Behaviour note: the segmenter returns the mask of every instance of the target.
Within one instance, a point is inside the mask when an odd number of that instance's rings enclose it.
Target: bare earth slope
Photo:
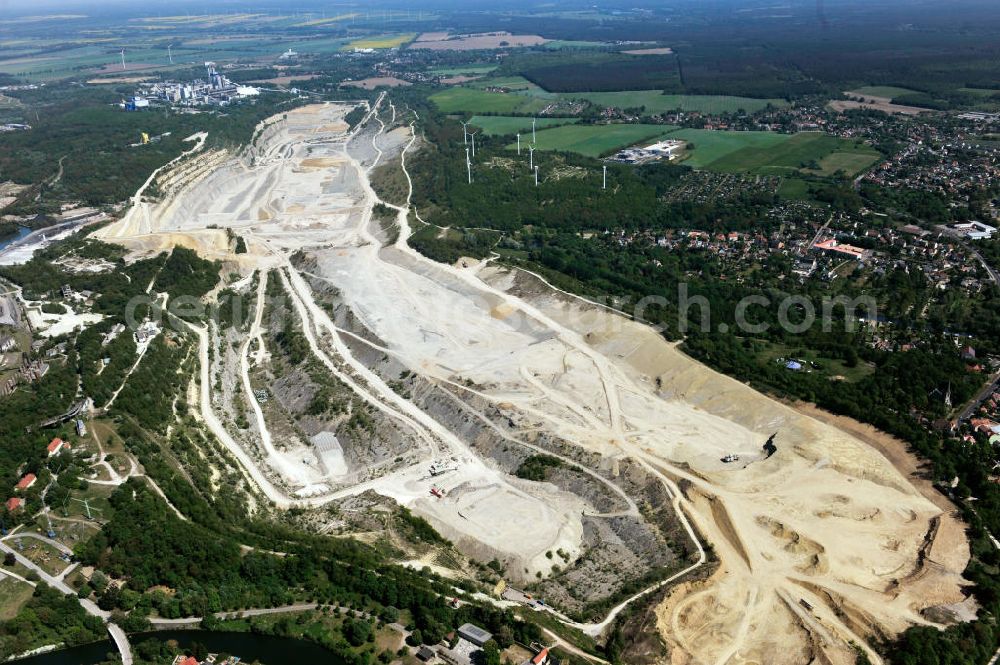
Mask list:
[[[352,356],[344,333],[318,304],[306,280],[324,280],[377,341],[377,349],[436,386],[446,388],[492,421],[500,413],[506,435],[525,442],[543,433],[602,456],[601,469],[616,469],[630,459],[658,478],[722,564],[710,580],[677,586],[657,612],[672,663],[854,663],[853,645],[926,622],[924,608],[960,601],[968,547],[957,521],[919,492],[885,457],[863,441],[768,398],[687,358],[650,329],[550,288],[532,276],[486,263],[464,268],[435,264],[409,249],[407,211],[399,209],[397,242],[383,247],[370,214],[375,198],[366,177],[386,146],[408,136],[405,126],[352,147],[341,119],[345,108],[329,105],[297,110],[265,133],[252,165],[232,159],[180,182],[163,203],[147,206],[100,233],[141,253],[179,242],[224,255],[212,226],[233,227],[247,237],[251,252],[239,258],[246,270],[273,269],[291,293],[315,353],[377,407],[420,440],[423,459],[454,459],[457,470],[441,478],[444,500],[430,498],[425,466],[394,469],[368,482],[342,488],[331,478],[302,501],[294,500],[296,460],[283,459],[280,440],[264,455],[242,462],[262,467],[255,478],[278,505],[319,505],[340,496],[373,489],[411,507],[475,555],[514,557],[529,575],[546,569],[545,551],[559,546],[575,558],[582,544],[581,514],[593,508],[584,499],[546,484],[518,481],[478,456],[467,441],[392,390]],[[308,255],[310,275],[303,274],[290,257],[300,249]],[[383,102],[375,125],[395,119],[397,111]],[[766,459],[761,446],[774,433],[778,452]],[[720,456],[738,453],[739,463],[722,464]],[[579,627],[596,634],[608,621]]]

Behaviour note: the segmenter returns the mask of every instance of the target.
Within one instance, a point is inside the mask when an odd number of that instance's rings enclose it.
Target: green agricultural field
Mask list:
[[[504,88],[516,93],[516,94],[523,95],[550,100],[559,100],[562,96],[561,94],[549,92],[530,81],[520,76],[510,76],[508,77],[496,77],[478,80],[467,84],[471,87],[482,89],[489,87]]]
[[[975,88],[963,87],[958,89],[959,92],[979,97],[989,98],[1000,93],[1000,89]]]
[[[695,167],[708,167],[728,156],[745,149],[763,151],[788,140],[792,136],[768,132],[735,132],[694,129],[681,129],[671,134],[671,138],[685,140],[693,144],[694,148],[685,164]]]
[[[904,95],[917,94],[920,92],[910,89],[892,86],[864,86],[848,92],[860,95],[868,95],[876,97],[885,97],[890,99]]]
[[[840,169],[852,176],[878,160],[878,154],[866,145],[817,132],[802,132],[795,134],[781,134],[765,132],[732,132],[690,129],[684,129],[673,133],[670,137],[690,141],[695,147],[685,163],[691,166],[726,172],[747,172],[772,175],[789,175],[801,171],[830,176]]]
[[[431,95],[430,100],[444,113],[466,112],[471,113],[494,113],[499,114],[522,113],[528,114],[537,112],[546,106],[546,101],[527,95],[512,93],[495,93],[468,87],[453,87]]]
[[[470,121],[473,126],[480,128],[489,136],[510,135],[519,132],[523,133],[530,132],[532,124],[531,118],[515,116],[473,116]],[[538,118],[536,122],[536,130],[579,122],[578,118]]]
[[[689,112],[718,113],[743,111],[754,112],[764,109],[769,105],[780,108],[788,106],[787,101],[780,99],[757,99],[744,97],[715,95],[691,95],[665,94],[656,90],[577,93],[564,93],[560,96],[566,99],[585,99],[596,105],[623,108],[644,107],[647,113],[659,113],[677,109]]]
[[[653,140],[669,133],[675,128],[668,125],[622,124],[609,125],[566,125],[537,132],[536,149],[546,151],[562,151],[575,152],[586,156],[597,157],[608,152],[642,142]],[[517,145],[512,143],[508,147],[513,149]]]
[[[496,65],[491,65],[471,64],[469,65],[463,65],[448,67],[433,68],[428,70],[427,73],[443,76],[472,75],[482,75],[490,73],[496,69]]]
[[[691,112],[716,113],[744,111],[753,112],[766,108],[770,104],[776,107],[784,107],[788,105],[783,99],[757,99],[742,97],[714,95],[666,95],[657,90],[578,93],[552,93],[519,76],[484,79],[469,83],[465,89],[477,89],[480,95],[458,92],[459,87],[436,94],[431,97],[442,111],[451,112],[463,111],[477,113],[531,112],[517,107],[528,102],[490,100],[482,96],[519,96],[551,101],[564,100],[586,100],[598,106],[612,106],[620,108],[644,107],[647,113],[659,113],[676,109]],[[509,93],[489,93],[482,89],[488,87],[501,87],[509,89]]]

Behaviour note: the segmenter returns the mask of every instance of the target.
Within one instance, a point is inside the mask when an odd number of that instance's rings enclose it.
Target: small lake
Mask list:
[[[336,665],[340,663],[331,652],[312,642],[291,638],[232,632],[214,632],[195,630],[168,630],[129,635],[129,639],[134,651],[137,644],[151,638],[163,641],[176,640],[182,650],[197,642],[213,653],[225,652],[238,657],[247,662],[258,660],[265,665],[280,665],[297,662]],[[118,654],[113,643],[109,640],[38,655],[13,662],[19,665],[92,665],[104,661],[109,653]]]
[[[0,236],[0,251],[1,251],[13,243],[29,235],[32,231],[29,227],[19,226],[16,233],[6,236]]]

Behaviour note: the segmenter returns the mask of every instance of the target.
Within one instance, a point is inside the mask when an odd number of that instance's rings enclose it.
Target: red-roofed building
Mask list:
[[[840,244],[835,238],[829,238],[823,241],[817,242],[813,247],[818,250],[832,252],[846,255],[859,260],[865,259],[866,250],[847,244]]]
[[[547,648],[544,648],[530,661],[532,665],[545,665],[548,661],[549,652]]]
[[[24,476],[21,479],[17,484],[16,487],[17,490],[24,490],[28,489],[34,485],[37,480],[36,474],[29,473]]]
[[[8,499],[6,503],[6,507],[9,512],[13,512],[21,508],[23,503],[22,499],[17,497],[13,497]]]
[[[50,457],[61,453],[63,449],[69,449],[69,444],[58,437],[53,439],[47,447],[48,455]]]

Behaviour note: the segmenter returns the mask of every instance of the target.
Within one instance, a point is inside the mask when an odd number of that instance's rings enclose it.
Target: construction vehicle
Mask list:
[[[724,463],[730,463],[735,462],[739,460],[739,456],[735,454],[730,453],[720,459]]]
[[[432,477],[435,477],[458,469],[456,465],[445,460],[439,460],[432,463],[429,468],[429,472]]]
[[[442,489],[435,486],[431,486],[430,493],[434,496],[440,499],[444,497],[444,492]]]

